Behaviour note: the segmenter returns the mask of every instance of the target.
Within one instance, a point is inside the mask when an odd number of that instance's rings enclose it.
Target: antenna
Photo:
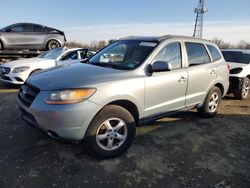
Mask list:
[[[205,4],[205,0],[199,0],[198,5],[197,9],[196,7],[194,11],[196,14],[196,18],[194,30],[193,36],[198,38],[202,38],[203,28],[203,17],[204,13],[205,13],[209,10],[203,5]]]

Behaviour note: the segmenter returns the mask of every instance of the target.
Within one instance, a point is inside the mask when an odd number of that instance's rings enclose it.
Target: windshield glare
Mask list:
[[[224,57],[227,62],[234,62],[238,63],[249,64],[250,62],[250,52],[244,52],[228,51],[224,51],[222,52]]]
[[[158,43],[153,42],[133,41],[119,41],[114,43],[102,50],[90,59],[89,62],[90,64],[113,68],[117,69],[128,70],[133,69],[137,67],[144,61],[157,45]]]
[[[40,54],[38,57],[40,58],[51,59],[57,59],[65,50],[62,48],[56,48],[51,50],[50,50]]]

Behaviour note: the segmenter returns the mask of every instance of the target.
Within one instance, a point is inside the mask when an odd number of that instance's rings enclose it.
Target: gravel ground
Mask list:
[[[201,119],[194,110],[168,117],[147,125],[138,127],[136,140],[130,149],[120,157],[108,160],[95,159],[88,155],[82,146],[77,143],[64,142],[51,139],[46,135],[30,127],[24,122],[20,120],[19,112],[16,108],[15,99],[18,87],[0,83],[0,184],[0,188],[21,187],[104,187],[171,187],[176,188],[180,187],[223,188],[250,188],[250,100],[239,101],[227,96],[223,101],[218,116],[211,119]]]

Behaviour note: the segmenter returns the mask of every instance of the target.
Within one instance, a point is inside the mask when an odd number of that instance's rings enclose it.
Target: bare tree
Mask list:
[[[212,41],[219,46],[219,48],[223,49],[227,49],[232,47],[233,46],[229,43],[225,42],[221,39],[217,38],[213,38]]]
[[[242,40],[237,44],[237,48],[244,49],[250,49],[250,43],[244,40]]]

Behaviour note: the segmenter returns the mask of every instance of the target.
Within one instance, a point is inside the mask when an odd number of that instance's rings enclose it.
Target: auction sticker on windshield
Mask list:
[[[158,44],[157,43],[149,42],[142,42],[138,45],[141,46],[150,47],[154,47]]]

